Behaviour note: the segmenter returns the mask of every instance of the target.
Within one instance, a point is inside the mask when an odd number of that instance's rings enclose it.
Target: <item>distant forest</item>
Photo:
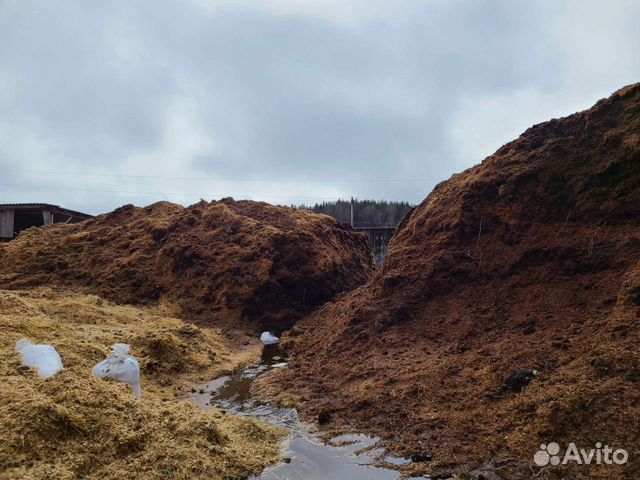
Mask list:
[[[355,200],[354,201],[354,226],[369,226],[394,227],[401,221],[403,217],[413,206],[406,202],[395,202],[368,200]],[[343,222],[350,223],[350,218],[351,204],[350,200],[340,200],[333,202],[324,202],[311,206],[303,205],[299,205],[298,208],[305,209],[313,212],[329,215]]]

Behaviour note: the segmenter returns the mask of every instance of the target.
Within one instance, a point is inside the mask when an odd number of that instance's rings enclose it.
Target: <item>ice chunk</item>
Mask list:
[[[140,369],[138,361],[132,356],[128,354],[130,349],[129,345],[120,343],[113,345],[112,350],[105,360],[99,363],[93,367],[92,373],[100,379],[109,378],[122,383],[128,384],[136,397],[141,398],[140,377]]]
[[[37,369],[39,376],[44,379],[49,378],[64,368],[59,354],[53,346],[44,344],[33,344],[24,337],[16,343],[16,352],[20,353],[22,358],[22,363],[26,366]]]
[[[263,332],[260,338],[261,342],[265,345],[274,344],[279,342],[279,338],[274,336],[269,332]]]

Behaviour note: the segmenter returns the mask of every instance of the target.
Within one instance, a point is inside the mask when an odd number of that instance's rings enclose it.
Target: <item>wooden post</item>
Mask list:
[[[353,229],[354,223],[354,199],[355,198],[351,197],[350,212],[350,224],[352,227]]]
[[[53,223],[53,214],[51,211],[47,210],[43,210],[43,225],[49,225]]]
[[[0,212],[0,238],[13,238],[14,234],[14,210],[4,210]]]

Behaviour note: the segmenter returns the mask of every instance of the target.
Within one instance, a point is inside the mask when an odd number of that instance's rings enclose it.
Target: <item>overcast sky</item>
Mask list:
[[[498,1],[256,0],[132,1],[0,0],[0,202],[48,202],[91,213],[105,212],[126,203],[144,205],[164,199],[184,204],[228,196],[289,204],[349,197],[421,201],[436,183],[476,163],[533,124],[584,109],[623,86],[640,80],[640,3],[636,1]]]

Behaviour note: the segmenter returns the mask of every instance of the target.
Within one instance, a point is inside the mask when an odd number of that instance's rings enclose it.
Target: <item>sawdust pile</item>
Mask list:
[[[128,205],[84,223],[73,225],[56,224],[43,229],[29,229],[13,241],[0,246],[0,284],[5,288],[25,288],[40,285],[56,285],[96,294],[122,304],[160,303],[174,307],[176,315],[219,325],[233,325],[243,321],[278,330],[291,326],[297,319],[342,292],[352,290],[366,281],[374,271],[373,258],[365,236],[330,217],[264,203],[224,199],[208,203],[203,201],[187,208],[164,202],[141,208]]]
[[[587,111],[534,126],[478,165],[440,184],[403,222],[391,244],[384,268],[367,284],[297,323],[285,340],[294,355],[288,369],[260,379],[261,393],[300,405],[309,417],[318,415],[338,429],[346,417],[357,428],[382,435],[395,450],[420,460],[405,468],[414,472],[459,473],[461,478],[640,478],[640,83],[624,88]],[[585,449],[596,448],[596,442],[628,450],[630,462],[625,466],[563,465],[538,468],[532,460],[540,445],[554,441],[566,448],[570,441]]]
[[[0,292],[0,478],[63,479],[86,478],[114,479],[133,478],[161,479],[172,478],[243,478],[258,473],[266,465],[277,461],[281,431],[250,420],[224,416],[219,410],[202,411],[192,404],[174,401],[173,394],[186,387],[189,379],[211,378],[237,366],[238,359],[225,348],[223,340],[215,331],[186,324],[152,309],[140,309],[113,305],[96,296],[68,297],[43,289],[29,292]],[[103,358],[113,342],[131,341],[133,354],[141,360],[143,399],[139,402],[124,384],[100,380],[91,375],[90,368]],[[62,356],[66,369],[47,380],[41,380],[34,371],[21,366],[19,356],[14,352],[15,341],[25,336],[36,342],[53,344]],[[159,333],[149,337],[144,335],[154,327]]]

